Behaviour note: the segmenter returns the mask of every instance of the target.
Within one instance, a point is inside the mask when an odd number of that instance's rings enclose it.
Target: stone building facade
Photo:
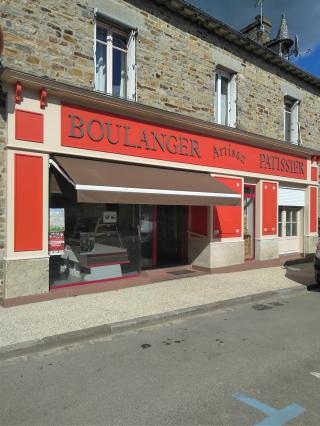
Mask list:
[[[1,58],[1,66],[84,89],[95,90],[95,31],[96,11],[113,21],[127,24],[137,30],[135,52],[136,80],[136,101],[141,104],[213,123],[216,121],[215,100],[215,71],[220,68],[234,73],[236,91],[235,108],[235,128],[266,138],[278,140],[280,145],[284,139],[284,97],[289,96],[299,100],[299,140],[303,147],[318,150],[320,135],[320,81],[291,65],[287,66],[281,58],[276,58],[264,48],[257,45],[250,47],[250,41],[236,31],[232,34],[205,15],[180,1],[175,2],[160,0],[86,0],[69,1],[57,0],[53,3],[46,0],[6,0],[0,4],[0,23],[3,33],[3,50]],[[5,148],[7,141],[5,103],[7,84],[3,83],[0,103],[1,112],[0,119],[0,240],[1,258],[5,258],[6,234],[6,199],[5,195],[6,175]],[[3,293],[5,261],[0,263],[0,298]]]

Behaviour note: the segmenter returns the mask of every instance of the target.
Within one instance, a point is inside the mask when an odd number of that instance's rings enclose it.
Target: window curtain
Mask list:
[[[123,52],[121,52],[120,59],[121,62],[120,67],[121,72],[120,79],[120,93],[119,93],[121,97],[126,97],[126,57],[127,55]]]
[[[299,127],[298,120],[298,105],[299,105],[297,101],[296,100],[291,111],[291,124],[290,122],[291,128],[291,143],[296,144],[300,143],[299,142],[299,136],[298,125]]]
[[[136,100],[136,69],[137,69],[135,61],[135,47],[137,32],[136,30],[132,30],[129,37],[128,41],[128,45],[127,64],[126,63],[127,71],[127,95],[128,99],[135,100]]]
[[[106,92],[106,46],[97,42],[96,49],[96,90]]]

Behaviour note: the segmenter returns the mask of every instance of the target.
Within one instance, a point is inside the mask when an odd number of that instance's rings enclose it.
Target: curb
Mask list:
[[[105,337],[111,335],[111,328],[109,324],[102,325],[88,328],[45,337],[41,339],[32,340],[20,343],[10,345],[0,348],[0,361],[1,361],[45,351],[55,348],[61,347],[65,345],[74,344],[83,341],[89,340],[95,337]]]
[[[238,298],[228,299],[211,303],[197,306],[179,309],[172,311],[142,317],[110,324],[111,330],[111,334],[116,334],[140,328],[157,325],[163,323],[178,320],[185,317],[200,315],[217,310],[252,302],[258,301],[261,299],[272,296],[299,293],[305,291],[305,287],[293,287],[291,288],[287,288],[255,294],[237,297]],[[1,358],[1,350],[0,352],[0,360]]]
[[[258,301],[267,297],[276,296],[281,296],[301,293],[305,291],[305,287],[301,286],[299,287],[285,288],[273,291],[269,291],[215,302],[176,310],[137,318],[88,328],[64,333],[24,342],[10,345],[0,348],[0,361],[3,361],[36,353],[48,351],[48,350],[91,340],[95,338],[101,338],[114,335],[133,330],[143,328],[160,324],[181,319],[186,317],[199,315],[225,308],[252,302]]]

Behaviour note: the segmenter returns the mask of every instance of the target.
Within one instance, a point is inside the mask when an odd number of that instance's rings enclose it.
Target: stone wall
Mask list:
[[[94,54],[93,45],[94,29],[93,10],[89,8],[86,1],[44,0],[6,0],[0,4],[0,24],[3,28],[4,40],[4,48],[2,60],[2,65],[15,68],[30,73],[79,86],[93,87],[94,66],[93,68]]]
[[[257,67],[252,63],[244,61],[243,68],[238,77],[237,110],[237,127],[243,130],[282,140],[284,139],[283,124],[283,95],[281,92],[281,86],[279,78],[263,69]]]
[[[3,295],[3,299],[8,299],[44,293],[48,293],[49,289],[49,258],[40,258],[38,259],[27,259],[7,260],[5,263],[5,279],[6,283]]]
[[[213,96],[214,86],[214,65],[212,52],[208,43],[187,32],[187,28],[182,29],[175,27],[175,23],[170,24],[165,20],[160,19],[148,13],[145,18],[145,27],[144,32],[139,34],[137,51],[138,75],[138,100],[157,107],[203,119],[213,122],[214,108]]]
[[[320,92],[260,59],[170,11],[156,2],[148,0],[82,0],[67,2],[63,0],[52,2],[48,0],[5,0],[0,7],[0,21],[4,34],[4,48],[2,64],[78,86],[94,88],[94,8],[123,20],[138,28],[138,37],[136,49],[138,101],[146,104],[210,121],[214,121],[214,69],[220,63],[217,59],[221,54],[239,62],[241,68],[237,72],[237,127],[255,133],[283,140],[283,95],[282,84],[287,80],[304,94],[300,109],[300,120],[303,145],[317,147],[320,131],[319,126]]]
[[[300,111],[301,134],[303,146],[313,147],[319,150],[320,148],[320,98],[319,94],[316,95],[310,92],[306,92],[303,100],[301,103],[299,113]]]

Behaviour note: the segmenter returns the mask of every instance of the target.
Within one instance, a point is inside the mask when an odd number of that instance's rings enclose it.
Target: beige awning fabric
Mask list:
[[[154,167],[117,163],[107,161],[83,159],[59,156],[55,156],[50,162],[69,182],[73,184],[77,192],[77,198],[78,202],[97,203],[105,203],[169,205],[240,205],[241,196],[216,180],[209,173],[202,173],[176,170]]]

